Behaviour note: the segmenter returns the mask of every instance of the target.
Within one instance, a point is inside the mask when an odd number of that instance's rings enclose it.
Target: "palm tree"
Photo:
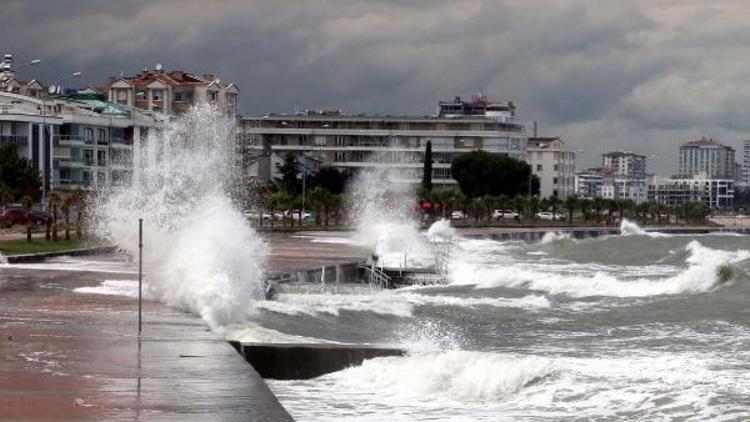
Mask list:
[[[547,203],[550,208],[551,206],[551,210],[553,215],[553,219],[557,219],[557,211],[561,203],[560,199],[557,195],[553,195],[548,198],[547,199]]]
[[[50,190],[48,194],[48,207],[52,209],[52,241],[58,241],[57,222],[57,208],[61,201],[60,195],[54,190]]]
[[[66,241],[70,240],[70,218],[71,208],[73,205],[73,199],[71,195],[67,195],[63,200],[61,204],[61,212],[63,213],[65,225],[65,239]]]
[[[541,203],[540,198],[536,196],[532,196],[528,198],[528,205],[529,217],[533,220],[537,219],[536,218],[536,214],[540,211],[539,210]]]
[[[574,196],[569,196],[564,199],[563,206],[567,211],[568,215],[568,223],[572,225],[573,215],[575,210],[578,205],[578,199]]]
[[[601,216],[602,211],[606,205],[606,201],[604,198],[600,197],[594,197],[591,204],[594,210],[595,214],[595,219],[598,223]]]
[[[519,215],[519,217],[526,217],[526,210],[528,203],[527,197],[521,195],[517,195],[517,196],[513,198],[513,205],[515,210]]]
[[[26,215],[27,242],[32,242],[32,229],[34,222],[32,218],[31,213],[34,201],[33,201],[32,197],[28,195],[24,195],[21,199],[22,204]]]

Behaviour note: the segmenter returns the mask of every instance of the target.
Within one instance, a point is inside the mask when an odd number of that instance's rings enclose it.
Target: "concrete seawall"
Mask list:
[[[400,349],[369,346],[365,345],[311,344],[281,344],[247,343],[231,342],[235,348],[255,369],[264,378],[283,380],[306,379],[314,378],[325,374],[342,370],[349,367],[360,365],[365,360],[378,357],[395,356],[403,356],[406,352]]]

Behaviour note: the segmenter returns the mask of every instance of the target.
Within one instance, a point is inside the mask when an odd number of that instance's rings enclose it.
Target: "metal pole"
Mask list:
[[[140,336],[142,329],[142,252],[143,248],[142,237],[143,237],[142,232],[143,219],[141,218],[139,221],[139,241],[138,245],[139,249],[138,274],[138,332]]]

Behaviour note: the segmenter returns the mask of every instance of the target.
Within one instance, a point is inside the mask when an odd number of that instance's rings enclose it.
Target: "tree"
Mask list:
[[[553,195],[548,198],[547,199],[547,205],[550,207],[553,214],[553,219],[557,219],[557,210],[558,210],[561,203],[561,202],[557,195]]]
[[[48,194],[48,206],[52,211],[52,241],[58,241],[58,230],[57,224],[58,218],[57,212],[58,206],[61,201],[60,195],[55,191],[51,190]]]
[[[532,175],[530,166],[526,163],[504,155],[494,154],[484,151],[475,151],[460,155],[453,160],[451,168],[452,174],[457,181],[462,192],[469,197],[479,197],[489,195],[502,195],[515,196],[519,194],[528,194],[530,182],[532,194],[538,193],[538,178]]]
[[[13,195],[10,189],[0,180],[0,208],[4,208],[14,201]]]
[[[5,185],[14,199],[15,200],[25,195],[29,195],[33,200],[38,197],[41,185],[41,181],[38,170],[33,167],[31,163],[27,160],[18,156],[17,147],[13,144],[0,145],[0,185]]]
[[[340,194],[344,192],[347,181],[350,177],[349,173],[341,172],[336,167],[322,166],[318,172],[308,179],[308,186],[311,187],[311,190],[318,186],[321,186],[333,194]]]
[[[86,210],[86,203],[84,194],[79,188],[74,189],[69,196],[71,201],[71,205],[75,208],[76,214],[76,234],[79,240],[81,239],[83,234],[83,222]]]
[[[34,222],[31,214],[34,201],[32,197],[28,195],[24,195],[21,200],[24,210],[26,217],[26,224],[27,242],[32,242],[32,229]]]
[[[277,164],[279,172],[281,173],[281,178],[277,178],[275,181],[280,190],[286,191],[289,195],[299,195],[302,190],[302,184],[299,178],[297,177],[298,173],[296,158],[292,153],[286,153],[283,164],[279,165]]]
[[[433,162],[432,153],[432,146],[431,141],[428,140],[425,149],[423,170],[422,187],[425,191],[431,191],[433,187],[432,182],[432,166]]]
[[[67,195],[63,200],[61,204],[61,212],[63,213],[65,225],[65,241],[70,240],[70,217],[71,209],[73,206],[74,200],[72,195]]]
[[[569,196],[564,199],[563,206],[567,211],[568,215],[567,219],[569,224],[572,224],[573,216],[575,210],[578,206],[578,199],[573,196]]]

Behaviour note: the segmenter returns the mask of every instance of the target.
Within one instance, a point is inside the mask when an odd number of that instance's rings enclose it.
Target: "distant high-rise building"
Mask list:
[[[690,178],[700,175],[704,175],[709,178],[735,180],[735,150],[728,146],[723,145],[712,139],[702,138],[689,141],[680,146],[678,166],[679,170],[678,176],[684,178]]]
[[[635,179],[645,179],[646,175],[646,156],[627,151],[613,151],[602,155],[602,169],[603,173],[613,176],[625,177]]]
[[[742,181],[745,186],[750,186],[750,140],[744,140],[743,143],[743,156],[742,177]]]

